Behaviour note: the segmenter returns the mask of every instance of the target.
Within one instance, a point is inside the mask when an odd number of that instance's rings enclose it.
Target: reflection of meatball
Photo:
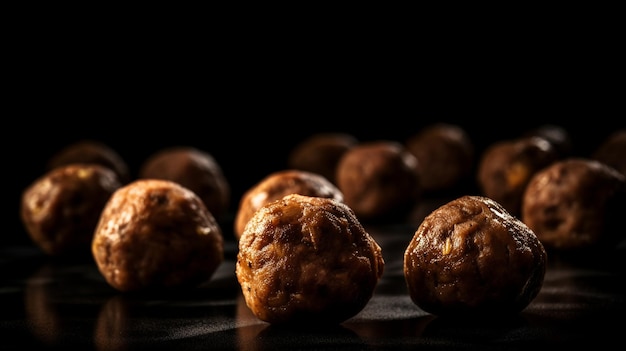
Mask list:
[[[21,202],[21,217],[29,235],[38,246],[47,254],[55,256],[66,254],[77,254],[88,256],[92,237],[102,210],[112,194],[122,185],[116,174],[109,168],[94,164],[71,164],[64,166],[59,166],[49,171],[35,181],[23,192]]]
[[[337,167],[336,179],[338,188],[342,191],[345,203],[352,208],[360,220],[372,222],[399,219],[406,215],[416,202],[421,193],[420,181],[418,171],[418,160],[404,146],[396,142],[383,140],[362,143],[352,148],[344,154]]]
[[[501,141],[492,145],[485,150],[478,166],[478,183],[484,195],[498,202],[510,213],[514,215],[519,215],[523,193],[533,174],[558,159],[558,154],[554,145],[545,139],[538,137],[530,137],[511,140]]]
[[[240,201],[234,223],[234,234],[236,238],[240,237],[248,221],[258,209],[267,203],[281,198],[286,195],[295,194],[328,198],[332,198],[339,201],[343,201],[343,196],[339,189],[331,182],[326,178],[318,174],[305,171],[291,170],[287,170],[277,171],[267,176],[245,192]]]
[[[293,148],[288,157],[288,164],[290,168],[302,170],[320,174],[335,184],[335,175],[336,167],[342,155],[353,146],[357,144],[358,140],[353,135],[342,133],[319,133],[311,136],[303,140]]]
[[[151,180],[137,180],[116,191],[112,196],[103,211],[94,235],[92,246],[92,254],[102,275],[111,286],[121,291],[154,290],[193,287],[209,279],[224,259],[222,231],[214,218],[196,194],[172,181],[149,179]]]
[[[49,170],[56,167],[73,163],[93,163],[108,167],[115,172],[123,184],[127,183],[131,178],[129,167],[123,158],[113,149],[107,145],[98,141],[92,140],[82,140],[68,145],[53,155],[49,160],[47,166]]]
[[[292,194],[261,207],[249,221],[239,241],[239,248],[236,265],[236,273],[247,305],[259,319],[276,324],[292,322],[339,323],[355,315],[362,310],[370,299],[384,269],[384,262],[380,247],[359,222],[351,209],[341,202],[331,199]]]
[[[546,251],[536,235],[522,222],[508,213],[501,205],[489,198],[478,196],[464,196],[444,204],[427,216],[417,229],[404,254],[404,272],[411,299],[419,307],[425,311],[438,315],[510,314],[520,312],[534,299],[542,287],[547,261]]]
[[[594,151],[592,158],[605,163],[619,171],[626,176],[626,129],[622,129],[614,132],[607,137]]]
[[[165,179],[176,182],[190,190],[194,191],[203,201],[208,209],[216,219],[221,219],[226,215],[230,202],[230,186],[225,177],[219,164],[211,155],[203,151],[190,147],[171,147],[157,152],[144,161],[139,171],[139,178]]]
[[[408,150],[418,158],[421,184],[422,188],[425,192],[435,192],[448,190],[460,186],[462,181],[471,175],[474,158],[474,146],[467,132],[459,126],[451,124],[438,123],[424,128],[407,140],[405,144]]]
[[[535,232],[546,248],[554,248],[562,250],[569,250],[603,246],[607,244],[616,244],[624,235],[623,217],[626,213],[626,178],[618,171],[598,161],[578,158],[569,158],[555,163],[535,175],[529,183],[524,196],[521,219]]]

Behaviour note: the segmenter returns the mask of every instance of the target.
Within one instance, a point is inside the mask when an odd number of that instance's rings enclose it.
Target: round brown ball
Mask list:
[[[519,139],[499,141],[489,146],[483,153],[478,166],[478,184],[483,195],[495,200],[512,214],[518,216],[520,213],[522,200],[525,188],[533,175],[541,169],[558,160],[559,154],[552,143],[542,137],[524,137]]]
[[[279,199],[290,194],[297,194],[335,199],[338,201],[343,201],[343,193],[330,180],[316,173],[299,170],[289,169],[274,172],[268,175],[246,191],[240,200],[238,208],[235,215],[234,228],[234,235],[237,240],[241,236],[247,223],[257,210],[267,203]]]
[[[507,212],[501,205],[489,198],[480,196],[464,196],[444,204],[427,216],[417,229],[404,254],[404,274],[411,299],[421,309],[432,314],[444,316],[508,315],[520,312],[537,296],[543,284],[547,261],[547,253],[535,233],[521,221]]]
[[[336,167],[342,155],[348,150],[357,144],[358,140],[353,135],[345,133],[319,133],[310,136],[300,142],[293,148],[288,156],[288,166],[293,169],[297,169],[319,174],[323,176],[332,182],[336,183],[335,179]]]
[[[626,176],[626,129],[624,129],[615,131],[605,138],[601,143],[594,151],[592,155],[593,159],[603,162],[619,171]]]
[[[419,175],[417,158],[412,154],[401,144],[395,141],[381,140],[361,143],[347,151],[341,159],[337,167],[337,185],[343,194],[345,203],[352,208],[360,220],[370,222],[398,220],[406,216],[419,198],[422,190]]]
[[[76,163],[54,168],[37,179],[23,191],[21,199],[21,219],[29,236],[42,251],[51,256],[89,256],[91,241],[102,210],[113,193],[122,186],[118,177],[110,168],[95,164],[80,164]]]
[[[58,167],[74,163],[95,163],[110,168],[115,172],[122,183],[126,184],[132,179],[128,165],[118,152],[106,144],[96,140],[84,139],[68,145],[63,148],[52,155],[48,161],[47,166],[48,170]]]
[[[229,183],[224,174],[220,165],[211,154],[193,147],[177,146],[160,150],[146,159],[141,166],[139,172],[139,179],[161,179],[173,181],[196,193],[217,220],[224,219],[229,209],[231,192]]]
[[[419,163],[421,186],[424,192],[429,193],[445,191],[460,187],[467,178],[472,174],[474,159],[474,145],[468,133],[458,125],[443,123],[437,123],[426,127],[406,140],[405,144],[408,151],[415,155]]]
[[[143,179],[132,182],[116,191],[105,206],[94,235],[91,250],[99,271],[110,285],[119,291],[160,291],[191,288],[209,280],[224,258],[222,233],[218,223],[199,197],[192,191],[172,181],[151,179]]]
[[[539,172],[533,177],[525,191],[521,219],[532,229],[547,248],[563,251],[612,247],[625,237],[623,220],[626,213],[626,177],[613,168],[599,161],[582,158],[568,158],[555,163]]]
[[[353,211],[344,203],[332,199],[291,194],[262,206],[249,221],[240,239],[236,265],[236,273],[246,304],[259,319],[273,324],[298,323],[330,324],[342,322],[360,312],[371,298],[384,269],[384,262],[380,247],[359,222]]]

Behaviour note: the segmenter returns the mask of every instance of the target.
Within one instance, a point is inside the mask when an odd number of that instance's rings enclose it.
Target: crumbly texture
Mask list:
[[[601,249],[613,247],[624,238],[624,214],[626,214],[626,179],[623,174],[599,161],[582,158],[570,158],[555,163],[535,175],[525,190],[521,219],[535,232],[546,248],[567,251],[596,248]]]
[[[288,156],[288,166],[293,169],[298,169],[319,174],[336,184],[335,178],[336,168],[340,158],[347,151],[359,142],[353,135],[344,133],[317,133],[301,141],[293,148]]]
[[[443,316],[502,315],[519,313],[538,295],[542,286],[546,268],[547,254],[542,244],[534,233],[523,222],[512,216],[499,204],[491,199],[480,196],[462,196],[443,205],[428,215],[417,229],[404,254],[404,273],[410,296],[413,302],[424,311]]]
[[[257,210],[267,203],[279,199],[290,194],[297,194],[327,198],[331,198],[338,201],[343,201],[343,193],[330,180],[316,173],[300,170],[288,169],[271,173],[257,183],[245,192],[240,200],[238,208],[235,215],[234,228],[234,235],[237,240],[241,236],[247,223]]]
[[[337,167],[337,186],[343,193],[345,203],[352,208],[360,220],[366,222],[380,222],[400,220],[407,216],[410,210],[416,203],[422,193],[418,167],[418,160],[402,144],[392,141],[383,140],[362,143],[350,149],[341,159]]]
[[[626,176],[626,129],[622,129],[614,132],[608,136],[606,138],[594,151],[592,155],[593,159],[603,162],[619,171]]]
[[[460,187],[465,179],[470,176],[473,169],[474,157],[474,145],[468,133],[459,126],[452,124],[438,123],[426,127],[406,140],[405,144],[408,151],[415,155],[419,162],[420,178],[423,191],[428,193],[441,192]]]
[[[200,197],[214,217],[219,220],[224,219],[229,209],[231,192],[229,183],[224,175],[221,167],[212,155],[204,151],[192,147],[178,146],[161,150],[147,158],[141,166],[139,172],[139,179],[161,179],[173,181],[193,191]]]
[[[519,216],[521,208],[521,203],[525,188],[533,175],[541,169],[558,160],[559,155],[553,144],[543,138],[537,137],[525,137],[518,139],[500,141],[489,146],[483,153],[478,166],[477,175],[478,184],[483,195],[488,197],[498,202],[511,214]]]
[[[384,269],[384,262],[380,246],[365,230],[349,207],[341,202],[331,199],[293,194],[262,206],[251,219],[240,239],[236,265],[236,273],[246,304],[259,319],[275,324],[296,323],[309,323],[321,324],[340,323],[360,312],[371,298]]]
[[[86,139],[75,142],[66,146],[51,156],[47,164],[47,169],[50,170],[57,167],[75,163],[92,163],[104,166],[113,170],[124,185],[131,180],[131,174],[128,165],[118,152],[106,144],[95,140]]]
[[[94,232],[102,210],[113,193],[122,186],[118,177],[110,168],[94,164],[74,164],[59,166],[49,171],[37,179],[22,192],[20,215],[27,232],[33,241],[37,245],[47,254],[53,256],[89,256],[89,249]]]
[[[92,253],[99,270],[110,285],[121,291],[158,291],[180,289],[194,287],[209,280],[224,258],[222,232],[215,219],[198,196],[190,190],[172,181],[148,179],[150,180],[137,180],[116,191],[104,209],[94,235],[92,246]]]

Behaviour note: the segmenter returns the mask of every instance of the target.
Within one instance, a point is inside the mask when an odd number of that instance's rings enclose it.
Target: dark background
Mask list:
[[[362,141],[381,139],[403,141],[423,127],[434,122],[456,123],[466,129],[475,143],[477,154],[494,141],[514,137],[543,124],[555,124],[565,127],[573,139],[575,154],[586,157],[611,132],[624,126],[623,79],[620,51],[600,32],[581,31],[569,33],[555,32],[534,36],[513,33],[512,37],[457,35],[438,41],[422,35],[397,37],[394,32],[345,35],[326,41],[309,33],[302,37],[268,36],[252,33],[227,39],[214,34],[198,39],[171,34],[134,32],[124,36],[98,32],[83,36],[74,31],[39,31],[7,43],[5,73],[6,100],[3,123],[4,179],[7,200],[5,244],[28,243],[19,218],[20,192],[43,173],[47,159],[62,147],[82,139],[97,139],[116,149],[136,174],[141,161],[162,147],[191,144],[212,154],[221,165],[231,186],[233,210],[243,192],[268,173],[286,167],[287,153],[303,138],[317,132],[336,131],[351,133]]]

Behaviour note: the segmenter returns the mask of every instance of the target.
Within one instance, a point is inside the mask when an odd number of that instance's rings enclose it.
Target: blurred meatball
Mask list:
[[[344,154],[337,167],[337,186],[343,193],[345,203],[352,208],[360,220],[370,222],[400,220],[407,216],[409,212],[421,195],[422,191],[418,171],[418,160],[401,144],[393,141],[381,140],[362,143],[352,148]]]
[[[57,167],[74,163],[95,163],[112,169],[117,175],[122,184],[126,184],[131,180],[131,176],[129,166],[116,150],[101,142],[94,140],[82,140],[66,146],[51,156],[47,164],[47,170]]]
[[[147,179],[135,181],[117,190],[106,204],[95,232],[91,248],[97,267],[109,284],[120,291],[158,291],[191,288],[209,280],[224,258],[222,232],[214,217],[195,193],[175,182],[164,180]]]
[[[551,124],[544,124],[529,130],[523,136],[530,137],[536,136],[543,138],[552,144],[555,148],[560,158],[569,157],[572,153],[574,144],[571,136],[568,130],[559,125]]]
[[[89,250],[93,235],[102,210],[113,193],[122,185],[116,174],[110,168],[95,164],[75,164],[55,167],[37,179],[23,191],[21,199],[21,219],[31,239],[47,254],[53,256],[89,256]]]
[[[592,157],[594,159],[602,162],[616,169],[626,176],[626,129],[618,130],[609,135],[594,151]]]
[[[246,191],[240,200],[238,208],[235,216],[234,227],[234,234],[237,239],[241,236],[247,223],[257,210],[267,203],[281,198],[286,195],[293,194],[297,194],[336,199],[334,200],[343,201],[343,195],[339,189],[330,181],[319,174],[306,171],[289,169],[274,172],[268,175]]]
[[[543,284],[547,261],[546,251],[536,235],[522,222],[507,212],[501,205],[489,198],[480,196],[464,196],[444,204],[427,216],[417,229],[404,254],[404,273],[411,300],[424,311],[437,315],[450,316],[506,315],[520,312],[537,296]]]
[[[221,167],[211,154],[193,147],[177,146],[161,150],[148,157],[141,166],[139,172],[139,179],[161,179],[173,181],[196,193],[216,219],[223,220],[229,209],[231,192],[229,183],[224,175]]]
[[[421,187],[425,193],[441,192],[459,187],[472,173],[474,158],[474,146],[467,132],[459,126],[445,123],[438,123],[426,127],[406,140],[405,144],[408,151],[415,155],[419,164]]]
[[[521,203],[524,191],[532,176],[539,170],[558,160],[559,155],[554,145],[543,138],[537,137],[527,137],[518,139],[501,141],[489,146],[483,153],[478,166],[477,174],[478,182],[482,194],[498,202],[510,213],[516,216],[520,215]]]
[[[359,222],[352,210],[342,202],[333,199],[290,194],[281,199],[268,203],[259,209],[249,221],[240,239],[236,265],[236,275],[247,305],[259,319],[275,324],[298,323],[332,324],[342,322],[360,312],[371,298],[384,269],[384,262],[380,247]]]
[[[358,141],[354,136],[344,133],[319,133],[310,136],[299,143],[293,148],[288,156],[288,164],[289,168],[302,170],[319,174],[336,184],[335,177],[336,167],[341,157],[345,152],[358,143]]]
[[[532,229],[547,248],[565,251],[581,249],[612,247],[625,237],[623,219],[626,212],[626,177],[610,166],[595,160],[580,158],[569,158],[555,163],[539,172],[533,177],[525,191],[521,219]]]

